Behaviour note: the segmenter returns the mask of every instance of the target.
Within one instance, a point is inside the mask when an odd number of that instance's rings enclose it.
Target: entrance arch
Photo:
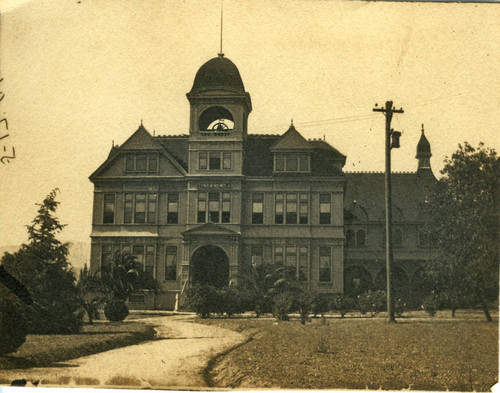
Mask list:
[[[229,282],[229,261],[225,252],[219,247],[212,245],[208,245],[198,248],[193,254],[191,260],[191,278],[193,284],[206,284],[214,286],[218,288],[226,287]]]

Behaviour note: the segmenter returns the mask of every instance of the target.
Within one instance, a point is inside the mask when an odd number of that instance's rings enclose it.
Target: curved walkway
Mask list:
[[[143,319],[148,323],[156,326],[157,340],[113,350],[85,357],[74,359],[52,367],[21,370],[0,370],[1,379],[24,379],[39,386],[107,387],[120,388],[124,387],[137,388],[195,388],[206,387],[203,377],[203,372],[211,358],[244,341],[244,335],[224,329],[190,322],[192,316],[167,316]]]

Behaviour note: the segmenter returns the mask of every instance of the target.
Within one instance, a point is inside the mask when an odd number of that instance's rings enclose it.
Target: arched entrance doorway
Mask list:
[[[191,259],[191,278],[193,284],[206,284],[221,288],[227,286],[229,281],[229,261],[225,252],[219,247],[211,245],[207,245],[199,248],[195,251]]]

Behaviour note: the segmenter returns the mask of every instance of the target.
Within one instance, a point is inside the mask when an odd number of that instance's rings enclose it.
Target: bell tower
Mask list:
[[[233,62],[220,53],[217,57],[213,58],[201,66],[197,73],[191,90],[187,95],[190,105],[189,144],[189,173],[200,175],[234,174],[242,175],[243,143],[246,138],[248,130],[248,117],[252,109],[250,94],[246,92],[239,71]]]

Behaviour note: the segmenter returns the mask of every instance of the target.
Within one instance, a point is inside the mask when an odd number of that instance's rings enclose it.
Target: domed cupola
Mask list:
[[[222,54],[219,54],[219,56],[208,61],[200,67],[195,77],[193,85],[190,94],[202,92],[210,90],[224,90],[235,93],[244,94],[245,92],[244,85],[236,65]]]
[[[417,146],[417,152],[416,157],[418,160],[418,171],[425,169],[429,170],[431,169],[430,164],[430,159],[432,155],[431,152],[431,146],[424,133],[424,126],[422,123],[422,131],[420,139]]]
[[[191,106],[190,127],[190,134],[194,137],[208,137],[217,136],[220,141],[222,137],[235,138],[245,138],[247,131],[247,118],[252,109],[250,95],[246,91],[238,69],[233,62],[220,53],[217,57],[211,59],[201,66],[195,76],[193,86],[187,96]]]

